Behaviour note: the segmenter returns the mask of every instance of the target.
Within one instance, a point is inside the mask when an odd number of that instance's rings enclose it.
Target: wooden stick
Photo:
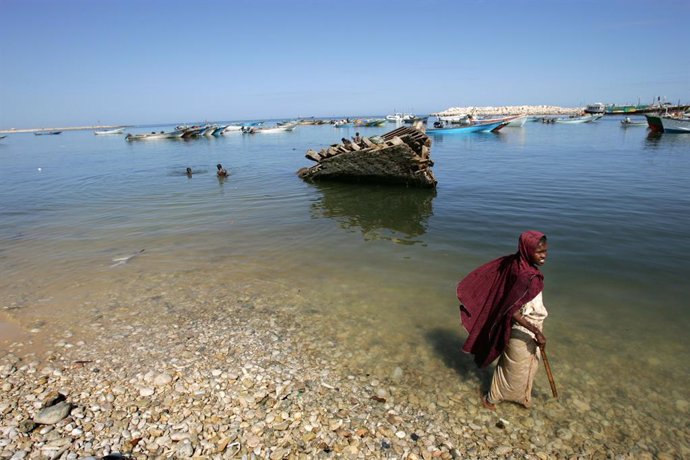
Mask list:
[[[543,347],[539,347],[540,349],[542,359],[544,363],[545,368],[550,385],[552,392],[554,398],[558,398],[558,396],[553,376],[547,357],[545,351]]]

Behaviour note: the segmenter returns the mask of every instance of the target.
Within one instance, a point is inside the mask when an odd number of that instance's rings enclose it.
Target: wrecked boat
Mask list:
[[[343,138],[341,144],[334,144],[317,152],[311,149],[307,151],[305,157],[315,162],[314,166],[300,169],[297,174],[306,181],[330,180],[393,184],[429,188],[435,187],[437,183],[432,170],[433,163],[430,158],[431,140],[426,134],[422,123],[418,123],[411,127],[401,127],[380,136],[354,138],[350,140]]]

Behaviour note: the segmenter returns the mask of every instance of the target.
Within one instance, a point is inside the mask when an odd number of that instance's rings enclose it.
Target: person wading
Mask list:
[[[538,367],[538,347],[545,347],[546,339],[542,331],[543,322],[547,315],[542,298],[544,279],[539,267],[545,263],[548,249],[546,235],[537,231],[526,231],[519,236],[518,252],[494,260],[477,268],[460,281],[457,287],[457,294],[460,304],[462,323],[469,335],[461,350],[473,354],[477,366],[484,368],[499,357],[488,394],[481,394],[483,406],[493,410],[500,401],[512,401],[530,408],[532,383]]]

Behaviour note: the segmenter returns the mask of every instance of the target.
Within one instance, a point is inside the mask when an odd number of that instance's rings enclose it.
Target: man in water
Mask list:
[[[227,177],[228,175],[228,174],[227,170],[222,167],[222,164],[217,164],[217,176],[220,177]]]

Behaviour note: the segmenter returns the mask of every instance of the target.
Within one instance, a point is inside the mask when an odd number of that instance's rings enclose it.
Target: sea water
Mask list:
[[[69,323],[78,335],[78,318],[89,301],[99,301],[98,292],[130,284],[144,272],[214,272],[237,284],[259,280],[298,290],[331,326],[338,323],[338,339],[342,347],[367,348],[353,355],[364,367],[397,355],[409,368],[421,357],[431,369],[463,367],[455,357],[465,335],[460,326],[455,289],[457,281],[480,264],[516,250],[518,234],[527,229],[541,230],[549,237],[550,253],[545,267],[545,304],[550,313],[545,326],[551,363],[559,383],[604,416],[613,400],[662,426],[677,425],[663,442],[672,448],[688,440],[687,427],[675,423],[688,413],[690,297],[690,135],[652,135],[640,127],[621,128],[618,118],[605,118],[595,123],[574,125],[527,123],[523,128],[506,128],[496,134],[432,135],[432,156],[437,190],[336,183],[305,184],[294,172],[311,163],[303,157],[308,148],[319,149],[358,132],[367,137],[394,128],[335,128],[330,125],[298,127],[294,132],[252,135],[235,133],[216,138],[127,142],[120,136],[97,136],[82,130],[54,136],[12,134],[0,142],[0,252],[4,340],[12,336],[7,321],[29,330],[34,320]],[[218,162],[231,172],[229,179],[218,179],[214,173]],[[190,276],[194,289],[219,289]],[[403,346],[417,351],[403,359],[395,352]],[[171,129],[143,127],[128,132]],[[122,290],[120,302],[134,294]],[[116,259],[137,255],[122,265]]]

